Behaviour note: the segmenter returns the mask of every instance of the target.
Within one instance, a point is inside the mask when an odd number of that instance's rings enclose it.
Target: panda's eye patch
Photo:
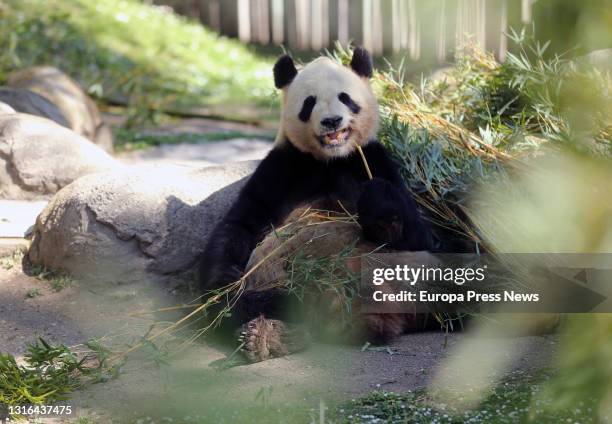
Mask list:
[[[338,98],[341,102],[347,106],[352,113],[357,114],[359,113],[361,108],[347,93],[343,92],[341,92],[338,96]]]
[[[314,96],[309,96],[304,100],[303,105],[301,111],[300,111],[298,116],[301,121],[306,122],[309,120],[313,109],[316,103],[316,97]]]

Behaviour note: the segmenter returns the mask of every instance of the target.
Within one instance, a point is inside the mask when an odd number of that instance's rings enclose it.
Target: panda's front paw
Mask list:
[[[280,357],[306,349],[310,342],[310,338],[309,334],[305,329],[298,325],[289,324],[279,320],[267,319],[262,315],[254,319],[243,325],[240,331],[239,341],[241,345],[241,350],[248,361],[252,363],[259,362],[276,357]]]
[[[379,178],[375,178],[365,183],[363,191],[357,203],[358,215],[358,220],[364,233],[365,238],[373,242],[393,246],[402,240],[404,229],[404,218],[405,200],[401,191],[387,181]]]

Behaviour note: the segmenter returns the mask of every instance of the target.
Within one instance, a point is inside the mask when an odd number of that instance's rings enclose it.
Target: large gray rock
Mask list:
[[[43,117],[51,120],[64,127],[70,128],[69,123],[60,110],[56,105],[44,97],[29,90],[17,88],[5,87],[0,87],[0,101],[10,106],[15,111]]]
[[[16,113],[15,109],[14,109],[9,105],[5,103],[0,101],[0,115],[3,114],[9,114]]]
[[[27,114],[16,113],[0,115],[0,198],[19,200],[27,200],[48,197],[78,178],[91,173],[119,169],[123,166],[103,150],[69,129],[62,127],[47,119]]]
[[[92,175],[79,179],[59,192],[37,219],[31,247],[28,256],[31,262],[67,272],[76,277],[91,284],[101,283],[108,287],[114,283],[131,284],[150,281],[177,282],[192,281],[199,257],[214,226],[226,212],[241,188],[245,177],[253,171],[258,162],[250,161],[200,169],[166,164],[134,166],[124,171]]]
[[[68,122],[70,128],[79,134],[90,140],[107,151],[113,151],[113,137],[108,127],[103,122],[97,106],[76,82],[60,70],[50,66],[39,66],[21,70],[11,73],[8,77],[8,86],[30,90],[43,96],[57,106]]]

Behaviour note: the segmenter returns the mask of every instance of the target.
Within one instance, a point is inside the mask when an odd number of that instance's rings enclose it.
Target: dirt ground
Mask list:
[[[70,402],[81,414],[97,417],[96,421],[108,416],[155,415],[171,416],[182,411],[193,411],[215,405],[252,403],[263,390],[270,390],[275,401],[281,403],[305,402],[315,404],[321,399],[340,401],[350,399],[377,389],[402,392],[426,387],[442,363],[453,354],[470,335],[466,333],[429,332],[406,335],[388,347],[362,350],[360,346],[342,346],[316,343],[305,352],[260,363],[219,370],[211,365],[227,356],[229,352],[220,347],[204,343],[196,343],[187,350],[170,359],[168,366],[155,366],[144,353],[137,353],[129,358],[119,378],[100,384],[92,385],[74,394]],[[104,340],[117,344],[138,340],[150,327],[152,320],[128,316],[135,311],[150,310],[156,306],[155,296],[139,296],[133,287],[104,290],[75,282],[57,292],[48,282],[24,275],[19,264],[4,259],[0,268],[0,350],[22,357],[27,344],[39,336],[49,341],[75,346],[93,337],[107,336]],[[506,339],[490,339],[478,350],[485,356],[489,345],[494,353],[495,347],[511,345],[512,349],[505,351],[509,365],[505,372],[538,370],[547,365],[556,346],[556,336],[547,335]]]

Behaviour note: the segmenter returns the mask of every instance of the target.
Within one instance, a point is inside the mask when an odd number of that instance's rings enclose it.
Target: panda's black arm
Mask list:
[[[370,232],[367,226],[376,227],[377,222],[390,221],[389,217],[397,214],[401,216],[402,227],[401,236],[387,245],[396,249],[416,251],[421,250],[430,250],[433,246],[433,235],[428,224],[421,216],[416,203],[406,186],[405,182],[400,173],[398,164],[392,159],[383,145],[377,141],[372,141],[365,146],[363,150],[374,179],[365,183],[361,199],[358,203],[359,214],[365,234],[379,232],[378,228],[370,228]]]
[[[302,158],[292,149],[281,146],[274,149],[262,161],[241,191],[227,214],[214,230],[204,251],[200,266],[200,285],[203,290],[211,290],[235,281],[241,277],[252,251],[270,229],[277,224],[301,201],[300,191],[292,189],[304,167]]]
[[[379,141],[372,141],[363,148],[364,154],[367,160],[370,169],[374,178],[380,178],[388,181],[398,188],[406,190],[405,182],[401,176],[398,165],[395,160],[392,159],[384,146]]]

